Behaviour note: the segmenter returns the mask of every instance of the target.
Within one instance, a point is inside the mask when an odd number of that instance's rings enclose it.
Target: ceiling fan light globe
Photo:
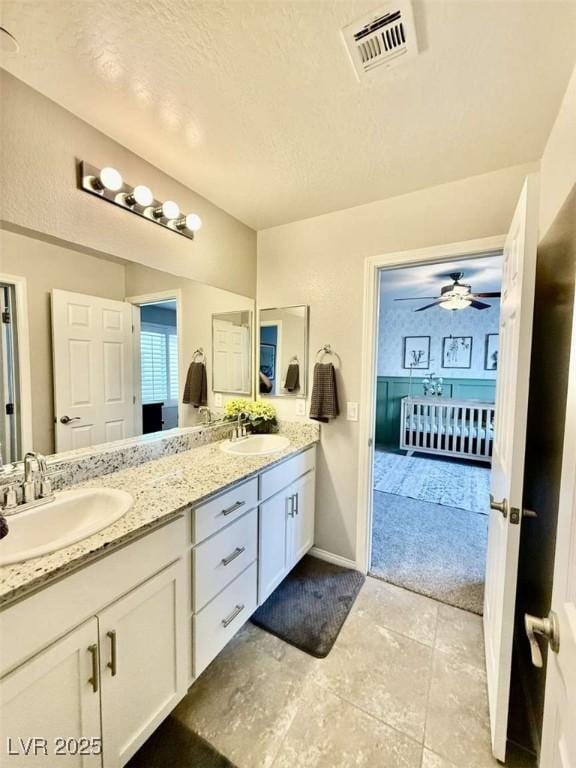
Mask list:
[[[460,310],[465,308],[471,305],[471,300],[461,297],[452,297],[445,301],[442,301],[439,306],[444,309],[449,310]]]

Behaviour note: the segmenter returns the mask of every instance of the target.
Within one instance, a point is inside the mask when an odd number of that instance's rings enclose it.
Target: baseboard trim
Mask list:
[[[356,562],[352,560],[332,553],[314,546],[309,552],[310,555],[317,558],[333,564],[341,566],[345,568],[357,570]]]

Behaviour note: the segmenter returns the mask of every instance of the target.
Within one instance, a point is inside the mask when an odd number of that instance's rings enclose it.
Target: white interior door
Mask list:
[[[248,393],[250,389],[249,375],[250,343],[249,329],[245,326],[240,326],[225,320],[214,320],[213,326],[214,330],[214,387],[216,391],[238,393]]]
[[[128,303],[54,289],[52,293],[52,316],[56,451],[75,449],[133,436],[134,432],[134,406],[132,308]]]
[[[540,764],[543,768],[573,768],[576,764],[576,642],[576,315],[575,311],[572,332],[572,344],[568,385],[566,419],[557,531],[552,608],[557,617],[559,645],[558,653],[548,652],[547,671],[542,744]]]
[[[519,544],[522,515],[524,462],[527,414],[538,229],[538,178],[533,175],[527,178],[518,203],[504,249],[500,326],[500,350],[496,389],[495,428],[491,482],[491,490],[495,505],[490,511],[484,610],[484,626],[488,691],[493,753],[498,760],[505,760]]]

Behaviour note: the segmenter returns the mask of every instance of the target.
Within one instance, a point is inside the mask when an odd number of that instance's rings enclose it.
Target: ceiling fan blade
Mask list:
[[[420,297],[413,297],[399,298],[395,298],[394,301],[406,301],[421,300],[432,299],[436,299],[439,297],[422,296]]]
[[[483,310],[488,308],[492,305],[483,302],[475,301],[477,300],[472,300],[470,306],[478,310]]]
[[[474,292],[474,297],[483,298],[497,298],[501,297],[501,292],[490,292],[478,293]]]
[[[441,304],[443,302],[439,301],[436,301],[432,303],[419,308],[415,310],[413,310],[417,312],[422,311]]]

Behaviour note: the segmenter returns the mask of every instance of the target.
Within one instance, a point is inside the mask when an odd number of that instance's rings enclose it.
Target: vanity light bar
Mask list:
[[[80,188],[87,192],[116,205],[176,233],[193,240],[195,233],[202,227],[202,221],[196,213],[181,214],[178,204],[172,200],[162,201],[156,200],[151,190],[143,185],[131,186],[124,181],[121,175],[115,168],[107,167],[99,169],[83,160],[80,164]]]

